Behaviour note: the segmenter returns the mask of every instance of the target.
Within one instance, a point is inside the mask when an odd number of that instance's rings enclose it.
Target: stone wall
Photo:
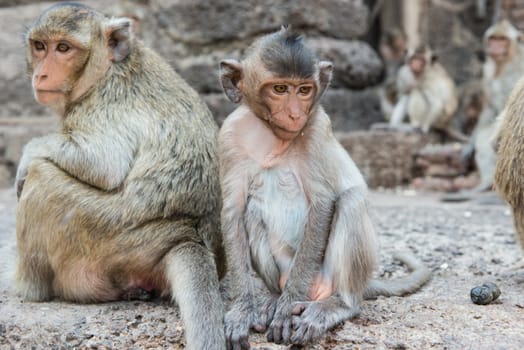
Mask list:
[[[138,36],[168,60],[173,66],[204,98],[220,123],[234,107],[223,95],[218,78],[218,62],[227,57],[240,58],[245,48],[254,40],[262,34],[278,30],[282,24],[290,24],[306,36],[310,44],[322,59],[332,60],[336,66],[332,87],[326,96],[327,108],[337,126],[342,128],[365,129],[373,122],[382,120],[378,99],[373,90],[366,92],[360,91],[379,82],[382,76],[383,65],[380,58],[370,45],[357,39],[368,31],[368,7],[360,0],[331,0],[322,2],[322,6],[315,0],[296,1],[274,0],[248,0],[244,1],[228,0],[194,0],[106,1],[91,0],[82,2],[112,15],[126,15],[135,18],[138,24]],[[0,89],[4,92],[0,97],[0,117],[15,118],[19,117],[49,115],[49,111],[33,101],[28,78],[25,73],[25,52],[23,46],[24,27],[34,19],[44,9],[50,6],[51,2],[24,1],[17,7],[15,1],[7,1],[0,9],[0,55],[4,58],[0,66]],[[355,108],[354,118],[350,111]]]
[[[371,186],[394,186],[408,183],[413,174],[413,158],[417,151],[427,143],[426,138],[419,135],[379,131],[365,132],[372,124],[383,120],[376,88],[383,76],[383,64],[375,50],[377,34],[386,22],[392,25],[400,19],[392,8],[398,7],[399,0],[385,0],[380,21],[370,21],[369,5],[377,2],[365,0],[307,0],[297,1],[275,0],[108,0],[87,0],[82,2],[112,15],[126,15],[137,19],[137,35],[169,61],[172,65],[205,99],[219,124],[235,107],[222,93],[218,78],[218,62],[225,58],[241,58],[244,49],[260,35],[277,30],[283,24],[290,24],[305,36],[309,44],[317,53],[320,58],[333,61],[335,68],[332,85],[323,98],[322,103],[331,117],[335,131],[342,133],[344,144],[363,171]],[[0,123],[0,179],[12,176],[22,145],[28,138],[52,130],[32,118],[51,116],[48,110],[34,102],[26,72],[23,39],[24,28],[44,9],[53,3],[27,0],[19,1],[0,1],[0,91],[0,120],[18,120]],[[439,55],[441,61],[460,85],[480,77],[481,61],[476,53],[481,49],[480,37],[489,24],[492,17],[477,18],[472,8],[473,1],[425,0],[423,17],[427,19],[426,36]],[[371,36],[369,23],[374,24]]]

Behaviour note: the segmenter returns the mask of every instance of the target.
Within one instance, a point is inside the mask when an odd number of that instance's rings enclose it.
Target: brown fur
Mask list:
[[[165,61],[132,37],[125,19],[109,19],[87,8],[68,5],[55,5],[29,29],[28,40],[47,40],[46,33],[53,33],[55,38],[79,42],[88,39],[79,50],[92,54],[80,76],[71,79],[71,89],[54,108],[63,116],[61,132],[32,140],[25,147],[17,175],[17,186],[20,195],[17,212],[17,237],[19,257],[17,284],[24,300],[44,301],[56,297],[73,302],[97,302],[121,299],[134,295],[137,290],[154,291],[171,296],[179,304],[185,327],[188,349],[222,349],[225,345],[222,322],[223,312],[218,289],[217,267],[221,273],[224,269],[219,218],[221,203],[218,178],[219,167],[216,147],[217,127],[208,109],[198,96],[170,67]],[[75,25],[66,25],[60,19],[76,17]],[[38,66],[29,50],[29,66]],[[97,64],[110,67],[101,72]],[[92,73],[97,79],[82,79]],[[50,78],[54,72],[46,71]]]
[[[494,182],[496,190],[508,201],[513,210],[515,227],[517,232],[517,238],[524,250],[524,102],[524,81],[522,78],[516,85],[508,101],[501,123],[499,134],[499,141],[497,155],[497,160],[495,168]]]

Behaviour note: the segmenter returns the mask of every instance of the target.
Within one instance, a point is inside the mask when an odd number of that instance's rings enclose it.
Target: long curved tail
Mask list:
[[[411,272],[409,275],[395,279],[387,280],[371,279],[368,283],[367,288],[364,294],[364,298],[367,299],[373,298],[379,296],[401,296],[415,292],[423,286],[431,277],[431,272],[423,263],[412,255],[405,253],[397,253],[394,257],[395,259],[400,261],[408,267]]]

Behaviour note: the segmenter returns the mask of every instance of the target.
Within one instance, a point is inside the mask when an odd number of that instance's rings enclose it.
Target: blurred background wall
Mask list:
[[[114,0],[106,1],[90,0],[82,2],[110,15],[128,16],[134,19],[137,35],[169,61],[172,65],[205,99],[219,124],[234,107],[223,95],[218,80],[218,62],[225,57],[239,58],[246,47],[258,36],[276,30],[283,24],[290,24],[305,36],[320,58],[334,61],[335,66],[334,79],[330,89],[323,99],[323,105],[330,115],[336,132],[350,132],[366,131],[374,123],[383,121],[378,91],[386,76],[384,61],[380,53],[380,46],[386,33],[394,29],[402,30],[406,35],[408,44],[428,43],[458,85],[460,91],[480,78],[482,63],[482,34],[504,9],[519,28],[524,27],[524,0],[307,0],[295,1],[273,0]],[[14,170],[22,146],[28,138],[53,129],[56,125],[50,111],[34,102],[26,73],[23,35],[26,26],[53,2],[22,0],[0,0],[0,186],[3,172],[6,184]],[[396,174],[390,184],[394,185],[405,182],[405,175]],[[383,185],[384,181],[374,182],[370,180],[372,185]],[[397,158],[402,156],[403,150],[399,150]],[[393,137],[392,143],[401,142]],[[363,168],[370,165],[358,164]],[[359,144],[367,144],[360,139]],[[430,142],[425,139],[420,143]]]

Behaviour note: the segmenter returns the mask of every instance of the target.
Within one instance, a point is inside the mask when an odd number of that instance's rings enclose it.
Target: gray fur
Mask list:
[[[337,324],[358,314],[360,301],[376,284],[368,285],[377,260],[375,231],[368,212],[366,184],[362,175],[348,154],[333,135],[329,117],[318,104],[319,98],[330,83],[332,68],[330,63],[303,58],[312,65],[317,91],[304,127],[298,135],[290,140],[280,139],[268,123],[265,112],[270,109],[257,94],[264,79],[270,81],[281,76],[260,68],[262,62],[266,68],[270,56],[264,48],[277,47],[283,51],[281,36],[286,34],[284,28],[281,32],[264,37],[251,46],[247,58],[240,63],[229,64],[240,80],[228,85],[237,87],[242,97],[241,104],[224,122],[219,134],[219,148],[222,196],[222,228],[228,261],[228,293],[231,297],[225,317],[226,346],[231,349],[249,349],[249,330],[267,331],[268,340],[278,343],[306,344],[315,340]],[[327,279],[332,287],[331,296],[310,302],[310,289],[318,277]],[[427,280],[427,269],[416,270],[414,277],[398,282],[413,283],[405,286],[403,291],[414,291]],[[391,290],[386,283],[381,285],[385,294],[396,294],[399,290],[393,282]],[[298,78],[285,68],[287,74],[282,78]],[[280,58],[287,57],[284,53],[272,62],[280,66]],[[414,261],[407,259],[415,267]]]

